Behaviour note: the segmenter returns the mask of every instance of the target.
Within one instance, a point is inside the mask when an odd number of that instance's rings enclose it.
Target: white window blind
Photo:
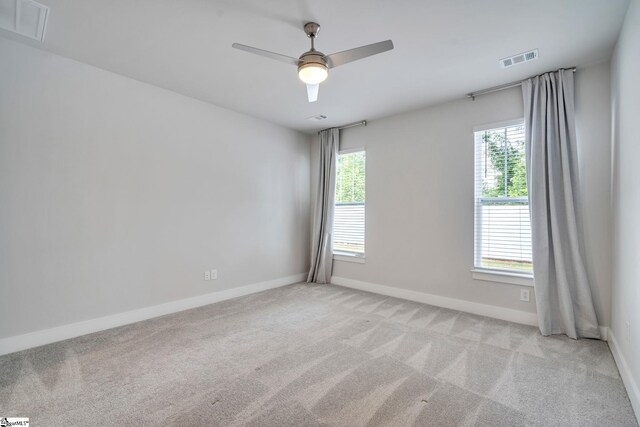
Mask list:
[[[532,273],[531,229],[529,211],[529,201],[526,183],[525,162],[524,122],[507,126],[482,130],[475,132],[475,268],[526,273]]]
[[[336,176],[336,189],[333,236],[333,247],[334,253],[360,256],[364,256],[365,248],[365,165],[366,159],[365,150],[338,154]]]

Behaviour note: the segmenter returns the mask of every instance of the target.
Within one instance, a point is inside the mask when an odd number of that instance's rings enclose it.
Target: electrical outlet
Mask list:
[[[218,276],[218,274],[217,269],[212,269],[210,273],[211,273],[211,280],[217,280]]]
[[[530,300],[530,291],[527,289],[521,289],[520,292],[520,300],[522,301],[529,302]]]
[[[625,324],[626,328],[625,329],[625,335],[626,341],[629,345],[630,343],[630,336],[631,338],[630,331],[630,322],[628,319]]]
[[[207,281],[211,280],[211,273],[208,269],[206,272],[205,270],[204,276],[204,280]]]

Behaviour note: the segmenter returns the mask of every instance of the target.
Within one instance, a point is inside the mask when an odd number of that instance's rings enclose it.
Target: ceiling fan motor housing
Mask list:
[[[318,84],[325,80],[328,74],[328,66],[323,53],[322,53],[313,49],[300,56],[300,60],[298,66],[298,74],[306,83],[313,84]],[[302,77],[305,73],[308,77],[306,78]]]
[[[325,80],[328,75],[328,69],[327,62],[323,53],[316,50],[315,51],[314,42],[320,29],[320,25],[314,22],[309,22],[304,25],[304,31],[311,40],[311,49],[300,56],[298,66],[298,74],[302,81],[308,84],[318,84]]]

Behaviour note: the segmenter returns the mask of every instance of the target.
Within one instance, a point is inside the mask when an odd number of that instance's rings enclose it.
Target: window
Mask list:
[[[338,155],[336,173],[336,190],[333,239],[333,250],[335,255],[342,255],[364,257],[365,247],[365,150],[343,151]]]
[[[488,270],[526,274],[532,274],[531,230],[528,193],[526,184],[525,161],[524,123],[521,121],[505,126],[475,131],[475,268]]]

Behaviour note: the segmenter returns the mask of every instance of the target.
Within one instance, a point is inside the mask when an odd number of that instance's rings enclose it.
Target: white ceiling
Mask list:
[[[524,78],[534,74],[562,67],[591,65],[610,58],[629,0],[314,0],[38,0],[51,8],[45,42],[41,44],[0,30],[0,34],[101,68],[214,104],[306,132],[365,119],[374,119],[464,96],[468,92]],[[309,42],[301,26],[310,19],[322,25],[316,48],[327,54],[387,39],[394,40],[394,50],[331,70],[329,77],[321,86],[318,102],[308,104],[304,84],[298,79],[295,67],[233,49],[230,44],[237,42],[296,57],[308,49]],[[535,48],[539,48],[539,59],[507,69],[500,69],[497,59]],[[306,118],[320,113],[329,116],[324,122],[311,121]]]

